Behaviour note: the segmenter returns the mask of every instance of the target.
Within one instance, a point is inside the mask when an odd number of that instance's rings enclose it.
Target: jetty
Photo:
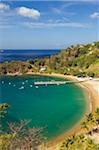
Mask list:
[[[70,81],[71,80],[67,81],[40,81],[34,82],[34,85],[38,85],[36,86],[41,85],[59,85],[64,84],[77,83],[83,82],[91,80],[92,79],[80,79],[77,81],[72,81],[74,80]]]
[[[45,81],[47,82],[43,81],[38,81],[40,82],[34,82],[34,85],[55,85],[66,84],[66,81]]]
[[[34,82],[34,85],[58,85],[70,83],[77,83],[81,81],[40,81],[38,82]]]

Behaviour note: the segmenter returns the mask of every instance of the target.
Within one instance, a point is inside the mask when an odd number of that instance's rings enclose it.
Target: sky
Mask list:
[[[95,0],[74,0],[56,1],[52,0],[48,1],[48,0],[43,1],[37,0],[38,1],[29,0],[31,1],[22,0],[12,1],[8,0],[6,1],[2,0],[1,2],[0,0],[0,49],[57,49],[61,49],[66,47],[70,45],[90,43],[99,40],[99,8],[99,1]]]

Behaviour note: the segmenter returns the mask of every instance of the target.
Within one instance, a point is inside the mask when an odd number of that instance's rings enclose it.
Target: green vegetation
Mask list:
[[[98,150],[99,149],[99,145],[94,142],[91,138],[84,136],[86,135],[81,134],[80,135],[76,135],[78,136],[74,135],[72,136],[65,141],[63,143],[60,149],[61,150]]]
[[[99,148],[99,143],[98,143],[95,141],[97,140],[92,138],[95,133],[97,133],[97,137],[98,136],[99,130],[99,108],[97,108],[97,110],[95,112],[91,113],[88,115],[86,117],[84,121],[83,123],[82,121],[81,127],[82,133],[74,135],[66,139],[62,144],[60,148],[60,150],[98,150]]]
[[[40,59],[30,60],[26,62],[15,61],[11,62],[5,62],[1,64],[0,65],[0,75],[11,73],[25,74],[30,71],[35,73],[36,72],[40,72],[40,69],[44,67],[47,69],[43,71],[46,73],[53,73],[51,72],[59,73],[67,75],[74,75],[79,77],[83,77],[87,76],[92,77],[99,77],[99,42],[93,42],[95,43],[84,45],[78,45],[69,47],[61,51],[59,54],[52,56],[49,58]]]
[[[2,75],[6,75],[8,73],[13,73],[11,74],[16,73],[18,73],[16,72],[24,74],[28,71],[29,67],[30,69],[30,64],[26,62],[14,61],[10,62],[5,62],[2,64],[0,64],[0,74]]]
[[[99,47],[99,42],[96,42],[96,43],[84,45],[80,45],[72,46],[64,50],[63,50],[57,55],[51,57],[49,63],[50,68],[55,72],[60,72],[58,73],[74,75],[81,77],[80,76],[86,77],[84,76],[88,76],[92,77],[97,76],[98,78],[99,74],[99,49],[98,45]]]
[[[11,106],[9,104],[5,103],[1,104],[0,105],[0,118],[5,116],[6,112],[7,114],[7,109]]]
[[[1,127],[0,132],[0,150],[34,150],[34,149],[36,150],[38,146],[42,144],[45,140],[45,137],[42,135],[43,133],[44,128],[34,128],[36,127],[30,128],[28,127],[28,123],[31,121],[22,120],[19,122],[6,123],[8,124],[8,131],[3,131],[2,126],[2,118],[3,120],[2,116],[5,117],[5,112],[7,112],[7,108],[8,109],[10,105],[9,105],[5,103],[2,104],[0,104],[0,129]]]

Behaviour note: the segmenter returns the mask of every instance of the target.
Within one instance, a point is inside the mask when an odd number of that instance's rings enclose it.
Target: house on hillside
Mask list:
[[[48,69],[46,67],[42,67],[40,70],[40,72],[46,71]]]

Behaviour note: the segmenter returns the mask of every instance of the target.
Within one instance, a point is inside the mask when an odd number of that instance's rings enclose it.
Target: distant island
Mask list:
[[[32,60],[32,59],[25,62],[18,61],[6,62],[0,64],[0,75],[10,75],[15,74],[17,75],[26,74],[29,72],[37,73],[38,72],[42,73],[42,72],[51,74],[52,72],[67,75],[72,75],[80,77],[87,77],[85,76],[94,77],[99,77],[99,42],[95,42],[90,44],[84,45],[78,45],[74,46],[72,45],[69,47],[63,50],[58,54],[54,55],[49,58],[36,59]]]

